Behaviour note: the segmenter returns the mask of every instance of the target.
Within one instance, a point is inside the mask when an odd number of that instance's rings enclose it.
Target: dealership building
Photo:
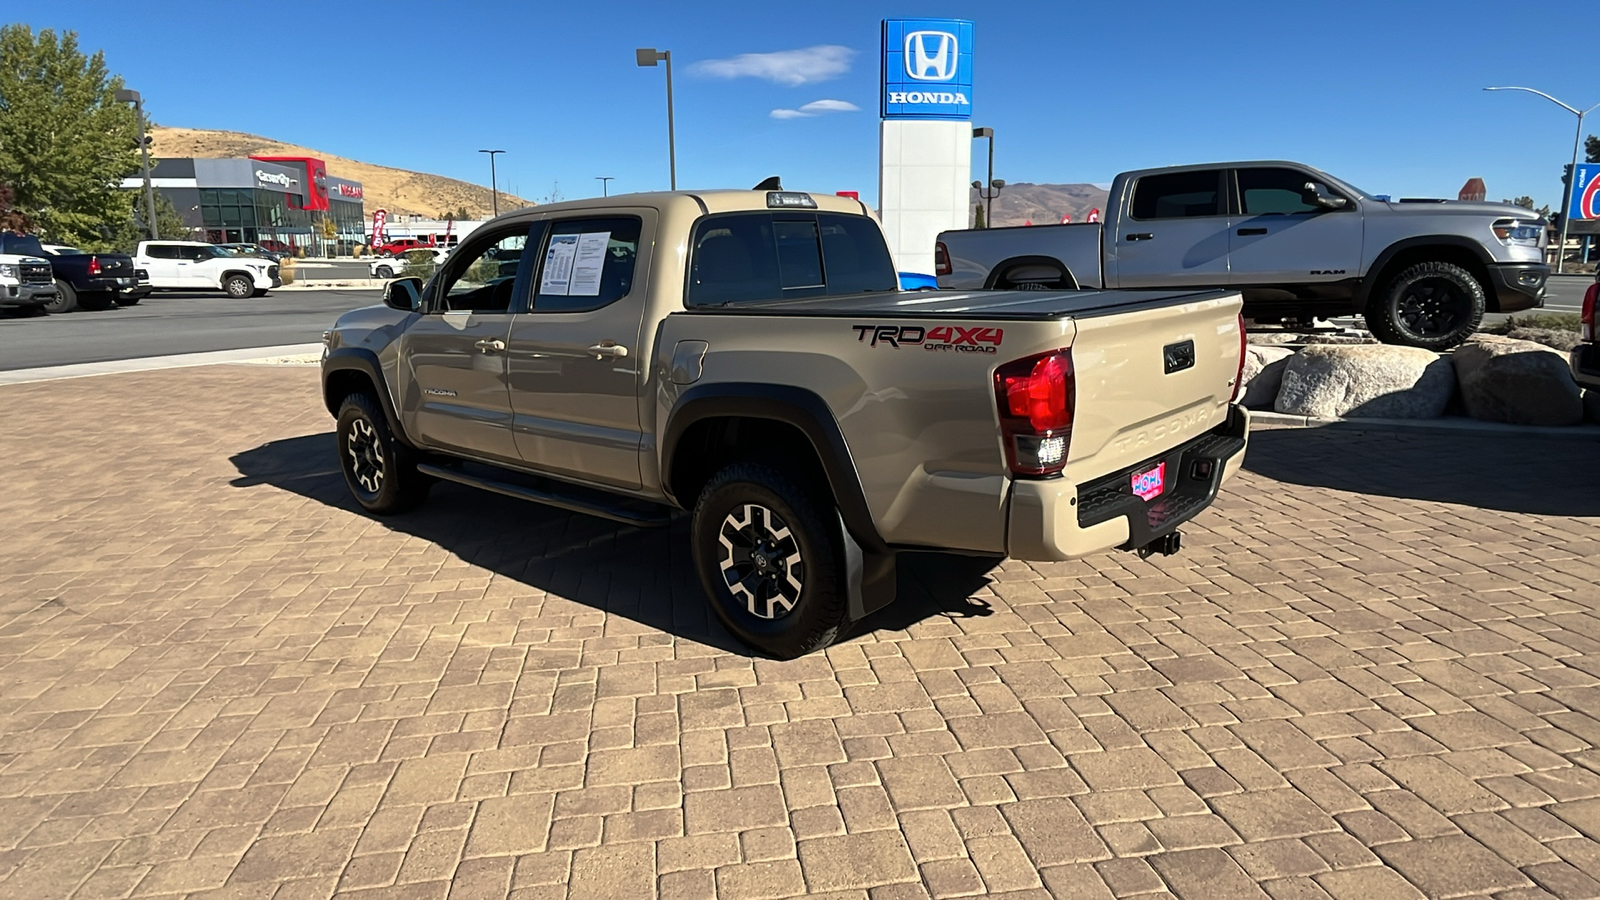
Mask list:
[[[323,160],[314,157],[274,157],[236,158],[163,158],[152,161],[152,182],[155,190],[168,199],[196,238],[218,243],[261,243],[274,248],[304,248],[316,256],[346,252],[367,241],[361,183],[329,176]],[[123,180],[124,189],[143,189],[142,176]]]

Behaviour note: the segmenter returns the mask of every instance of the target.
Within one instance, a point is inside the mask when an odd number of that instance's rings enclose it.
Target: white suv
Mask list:
[[[138,244],[135,265],[148,273],[150,288],[157,290],[222,290],[231,298],[240,299],[263,296],[269,289],[281,286],[278,266],[270,260],[254,257],[240,256],[213,244],[187,241],[145,241]]]

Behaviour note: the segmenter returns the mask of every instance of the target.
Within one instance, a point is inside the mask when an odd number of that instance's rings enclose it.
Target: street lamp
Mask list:
[[[116,102],[134,104],[139,124],[139,143],[142,159],[143,186],[147,208],[148,228],[152,240],[159,240],[156,218],[156,210],[152,183],[144,114],[142,108],[142,99],[140,93],[134,90],[120,89],[114,95]]]
[[[498,201],[497,182],[495,168],[495,158],[497,154],[501,154],[507,151],[496,149],[481,149],[477,152],[489,154],[491,165],[491,176],[492,196],[493,216],[498,217]]]
[[[610,180],[614,180],[614,176],[595,176],[596,180],[601,180],[603,188],[603,197],[608,196],[608,185]]]
[[[973,132],[973,139],[988,139],[988,160],[987,181],[991,186],[993,193],[986,193],[978,182],[974,182],[974,187],[980,188],[980,197],[986,201],[985,212],[985,227],[992,227],[992,198],[997,195],[1000,188],[1004,185],[1003,181],[996,184],[993,177],[994,147],[994,129],[990,127],[974,127]]]
[[[669,135],[669,173],[671,190],[676,191],[675,162],[675,142],[673,120],[671,56],[670,51],[658,51],[653,48],[640,48],[636,50],[636,64],[641,67],[655,67],[659,61],[664,61],[666,69],[667,112]]]
[[[1570,216],[1571,199],[1577,176],[1578,155],[1583,136],[1583,120],[1588,113],[1600,108],[1600,103],[1581,111],[1544,92],[1525,87],[1506,86],[1484,88],[1485,91],[1499,91],[1504,90],[1528,92],[1542,97],[1555,103],[1575,115],[1578,119],[1571,166],[1566,182],[1561,210],[1562,224],[1557,255],[1557,274],[1564,274],[1564,262]]]

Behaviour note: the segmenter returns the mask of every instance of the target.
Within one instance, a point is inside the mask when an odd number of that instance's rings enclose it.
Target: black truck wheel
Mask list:
[[[70,285],[60,279],[56,279],[55,284],[57,292],[55,298],[45,303],[42,307],[47,313],[56,314],[70,312],[78,308],[77,291]]]
[[[245,299],[251,297],[254,290],[254,284],[248,276],[238,274],[229,276],[224,280],[223,289],[230,298],[237,299]]]
[[[1369,329],[1381,342],[1442,351],[1455,347],[1476,331],[1486,310],[1486,296],[1482,285],[1466,270],[1453,264],[1441,262],[1426,262],[1410,266],[1379,286],[1369,302],[1365,315]]]
[[[413,451],[396,440],[376,400],[366,393],[355,393],[344,397],[335,426],[341,469],[351,492],[366,511],[381,515],[399,513],[415,508],[426,499],[432,480],[418,471]]]
[[[737,637],[750,646],[780,659],[792,659],[830,645],[847,627],[846,577],[829,510],[818,495],[778,468],[762,462],[742,462],[728,466],[714,476],[700,494],[691,525],[692,552],[700,579],[716,616]]]

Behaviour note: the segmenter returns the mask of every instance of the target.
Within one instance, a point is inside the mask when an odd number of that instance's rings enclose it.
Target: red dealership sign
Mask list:
[[[375,248],[380,243],[386,221],[387,215],[386,210],[379,209],[373,213],[372,222],[372,234],[368,245]]]

